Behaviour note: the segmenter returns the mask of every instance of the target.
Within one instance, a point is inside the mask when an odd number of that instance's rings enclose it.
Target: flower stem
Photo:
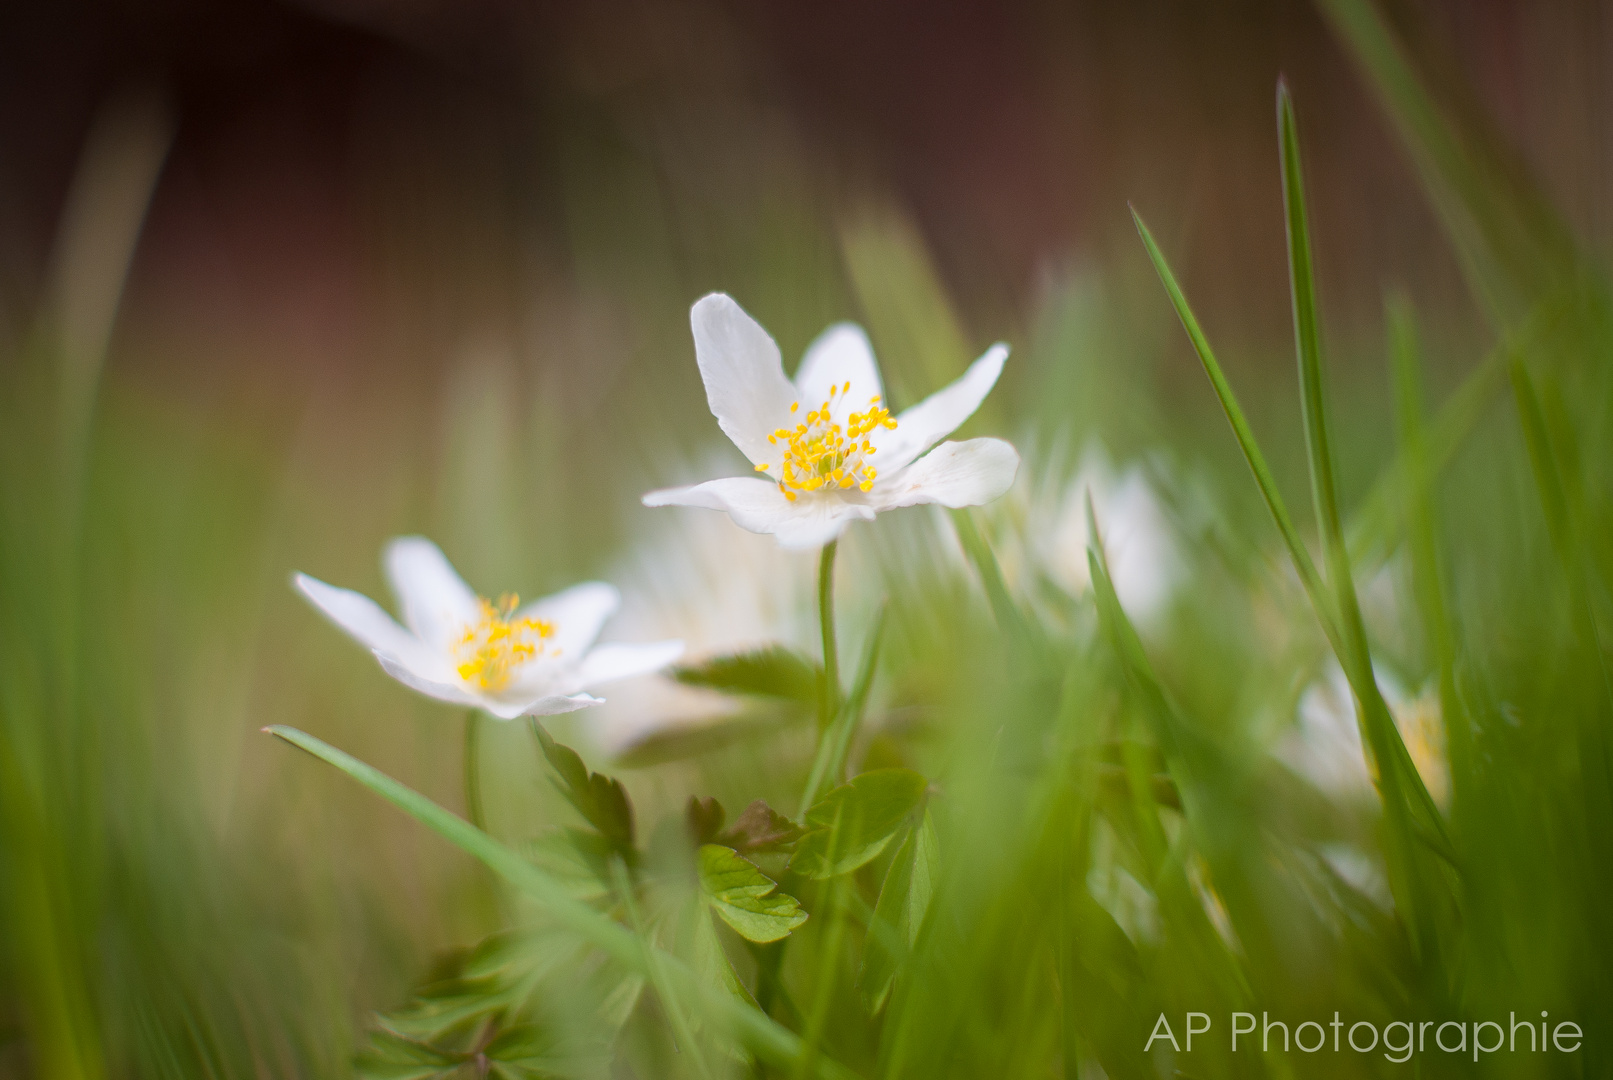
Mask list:
[[[477,709],[470,709],[466,715],[464,733],[463,756],[463,781],[466,806],[470,822],[478,829],[485,832],[486,825],[482,802],[479,765],[479,738],[481,715]]]
[[[823,648],[823,674],[820,698],[819,723],[819,738],[826,737],[838,710],[840,693],[833,599],[833,573],[838,544],[837,539],[823,546],[820,560],[818,596]]]

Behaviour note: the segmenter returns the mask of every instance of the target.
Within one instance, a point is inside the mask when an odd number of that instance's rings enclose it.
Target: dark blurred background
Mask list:
[[[892,205],[917,226],[976,337],[1010,331],[1055,265],[1072,259],[1135,260],[1128,199],[1179,240],[1178,261],[1226,338],[1280,339],[1288,329],[1271,104],[1274,78],[1286,73],[1303,108],[1329,312],[1342,331],[1376,315],[1382,280],[1407,281],[1438,311],[1462,307],[1460,283],[1400,152],[1321,18],[1307,3],[659,3],[191,3],[9,4],[0,19],[0,190],[8,318],[36,292],[69,182],[91,120],[112,94],[155,86],[178,126],[131,281],[133,319],[116,362],[155,379],[181,372],[205,386],[246,366],[269,392],[287,372],[428,369],[480,323],[502,324],[558,280],[611,301],[633,290],[628,264],[664,259],[689,298],[715,286],[742,290],[732,239],[755,256],[782,230],[825,270],[839,263],[838,251],[799,235],[833,236],[846,214]],[[1420,3],[1399,14],[1462,74],[1574,220],[1598,237],[1606,230],[1594,198],[1607,175],[1607,15],[1598,4]],[[769,322],[793,345],[847,305],[815,282]]]

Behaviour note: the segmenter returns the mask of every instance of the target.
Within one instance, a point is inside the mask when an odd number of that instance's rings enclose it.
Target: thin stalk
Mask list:
[[[819,731],[820,740],[826,736],[838,710],[840,693],[834,611],[833,586],[834,565],[838,544],[837,540],[828,543],[822,548],[819,571],[818,598],[823,650],[823,678],[820,692]]]
[[[865,711],[872,679],[876,669],[886,618],[887,606],[882,603],[875,618],[850,695],[839,709],[833,723],[821,735],[798,816],[803,818],[826,786],[834,786],[843,780],[850,747]]]
[[[477,709],[470,709],[466,715],[464,729],[463,758],[463,781],[465,801],[469,820],[478,829],[487,832],[481,792],[479,742],[481,715]]]

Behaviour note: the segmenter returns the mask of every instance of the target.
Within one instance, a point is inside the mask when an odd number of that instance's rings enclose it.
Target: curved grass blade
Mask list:
[[[1338,649],[1338,636],[1333,611],[1322,581],[1300,536],[1246,418],[1200,326],[1162,253],[1140,215],[1132,208],[1134,222],[1159,277],[1215,391],[1263,497],[1288,549],[1302,583],[1329,640]]]
[[[429,799],[369,765],[304,732],[281,724],[263,730],[304,750],[341,771],[489,867],[514,886],[542,904],[556,922],[604,952],[629,969],[649,978],[648,950],[631,931],[568,895],[564,887],[504,845]],[[682,960],[657,950],[662,972],[675,991],[697,999],[707,1012],[729,1027],[752,1052],[782,1068],[802,1061],[803,1047],[800,1038],[758,1011],[720,990],[706,990]],[[855,1074],[818,1053],[813,1055],[814,1070],[825,1080],[854,1080]]]

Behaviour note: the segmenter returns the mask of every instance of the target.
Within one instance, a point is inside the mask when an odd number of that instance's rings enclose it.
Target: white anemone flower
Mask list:
[[[391,540],[383,553],[383,569],[402,609],[403,626],[369,597],[295,573],[292,584],[330,620],[371,651],[388,674],[418,692],[444,702],[483,710],[500,719],[565,713],[604,702],[586,689],[613,680],[654,672],[680,657],[684,646],[679,641],[591,646],[621,601],[617,589],[603,582],[586,582],[521,607],[512,593],[490,602],[469,589],[437,546],[421,536]]]
[[[1089,540],[1086,500],[1090,494],[1117,596],[1130,617],[1142,624],[1153,624],[1164,614],[1183,575],[1183,563],[1168,514],[1143,469],[1135,464],[1117,472],[1101,444],[1094,443],[1084,454],[1076,475],[1058,495],[1050,527],[1040,531],[1042,561],[1053,580],[1072,596],[1082,597],[1091,586],[1087,550]]]
[[[878,368],[866,334],[852,323],[832,325],[809,346],[793,383],[784,375],[779,348],[762,327],[725,294],[711,294],[695,304],[690,312],[697,359],[710,407],[722,430],[765,477],[736,477],[652,492],[642,498],[646,506],[681,505],[721,510],[748,531],[774,535],[784,548],[812,548],[836,540],[851,521],[873,519],[879,511],[930,502],[954,508],[987,503],[1009,490],[1020,457],[1009,443],[993,438],[939,442],[971,416],[997,381],[1009,350],[995,344],[954,383],[894,417],[885,407]]]

